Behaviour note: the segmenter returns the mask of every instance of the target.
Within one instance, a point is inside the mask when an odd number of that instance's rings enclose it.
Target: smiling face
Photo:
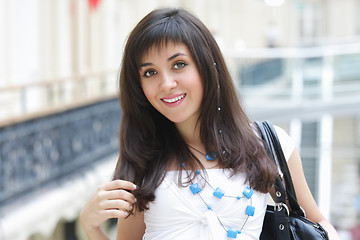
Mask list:
[[[152,106],[172,122],[177,123],[196,122],[199,115],[200,107],[203,96],[203,86],[200,74],[194,61],[186,45],[179,43],[168,42],[167,44],[149,49],[141,59],[140,70],[139,70],[141,86],[146,97]]]

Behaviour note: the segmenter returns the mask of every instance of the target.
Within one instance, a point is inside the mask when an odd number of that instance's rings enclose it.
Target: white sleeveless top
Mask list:
[[[169,171],[161,184],[157,189],[155,193],[156,198],[154,202],[149,203],[149,210],[144,212],[144,220],[146,228],[143,240],[224,240],[228,239],[226,230],[230,227],[238,230],[242,229],[241,233],[237,234],[236,239],[251,240],[259,239],[261,231],[267,203],[267,194],[254,191],[253,195],[249,200],[245,197],[237,200],[236,196],[243,196],[242,192],[248,185],[244,184],[244,174],[238,174],[229,178],[230,170],[218,169],[207,169],[205,174],[201,173],[207,180],[209,184],[205,184],[204,179],[198,176],[194,182],[198,181],[202,188],[201,192],[194,195],[188,187],[178,187],[178,171]],[[281,128],[275,127],[287,161],[294,149],[294,144],[290,137]],[[219,187],[224,190],[226,196],[234,196],[234,198],[224,196],[220,199],[212,195],[214,191],[210,186],[214,188]],[[248,217],[246,222],[245,208],[249,205],[255,207],[254,215]],[[187,175],[183,170],[183,178],[186,179]],[[206,204],[211,205],[211,210],[208,209]]]

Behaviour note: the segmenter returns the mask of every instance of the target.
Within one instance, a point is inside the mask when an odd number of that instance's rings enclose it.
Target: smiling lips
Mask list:
[[[162,98],[161,100],[166,103],[175,103],[177,102],[185,97],[186,93],[184,93],[182,94],[172,98]]]

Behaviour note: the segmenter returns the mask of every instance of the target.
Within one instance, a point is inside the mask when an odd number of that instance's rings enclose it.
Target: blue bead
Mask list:
[[[239,230],[236,232],[239,234],[241,234],[241,231]]]
[[[233,228],[229,228],[227,232],[227,237],[230,238],[234,238],[234,240],[237,236],[237,230]]]
[[[225,193],[225,191],[221,189],[219,187],[217,188],[216,189],[213,194],[214,196],[219,198],[220,200],[222,198]]]
[[[211,210],[212,209],[210,205],[207,206],[208,210]]]
[[[206,153],[206,160],[215,160],[216,158],[216,154],[214,153]]]
[[[242,198],[239,196],[237,196],[237,199],[240,200]]]
[[[248,205],[245,212],[247,214],[245,215],[252,216],[253,216],[255,212],[255,207],[250,206]]]
[[[251,198],[254,193],[253,190],[252,190],[248,187],[247,186],[243,192],[243,193],[249,200]]]
[[[185,163],[181,163],[181,166],[184,167],[185,167]]]
[[[201,191],[201,189],[199,185],[197,184],[199,183],[196,183],[194,184],[189,187],[193,194],[196,194]]]
[[[195,173],[200,174],[200,170],[196,170],[198,171]]]

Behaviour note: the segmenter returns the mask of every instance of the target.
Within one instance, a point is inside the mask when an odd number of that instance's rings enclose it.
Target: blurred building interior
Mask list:
[[[0,0],[0,240],[61,240],[86,239],[79,225],[78,216],[80,209],[99,185],[110,180],[117,160],[118,146],[118,129],[121,118],[121,111],[117,97],[118,87],[117,76],[127,35],[139,20],[154,8],[166,6],[186,8],[199,17],[214,34],[222,50],[245,109],[252,120],[269,120],[285,129],[295,141],[302,157],[304,169],[309,186],[322,212],[337,229],[344,240],[360,240],[360,17],[360,0],[196,0],[150,0],[146,1],[134,0],[63,0],[59,1],[23,0]],[[113,237],[115,221],[109,221],[105,227]]]

